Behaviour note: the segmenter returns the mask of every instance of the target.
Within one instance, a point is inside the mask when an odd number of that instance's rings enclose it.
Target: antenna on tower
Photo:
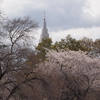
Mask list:
[[[44,21],[45,19],[45,10],[44,12]]]

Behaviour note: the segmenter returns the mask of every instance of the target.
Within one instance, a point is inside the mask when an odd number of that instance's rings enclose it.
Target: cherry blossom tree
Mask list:
[[[47,52],[47,58],[45,62],[44,63],[40,63],[38,69],[36,69],[36,72],[38,72],[37,77],[41,77],[42,78],[48,83],[46,88],[46,92],[47,92],[49,96],[47,96],[47,100],[54,100],[55,98],[58,100],[91,100],[88,98],[90,94],[91,96],[91,91],[95,91],[99,89],[100,87],[100,58],[92,58],[88,57],[85,52],[79,51],[73,51],[67,50],[69,51],[60,50],[59,52],[52,50],[47,50],[50,52]]]

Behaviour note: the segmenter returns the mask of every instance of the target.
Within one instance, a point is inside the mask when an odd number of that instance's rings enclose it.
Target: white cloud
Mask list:
[[[30,16],[35,20],[39,22],[40,24],[40,26],[42,26],[43,12],[46,11],[47,15],[46,13],[48,23],[48,27],[49,27],[51,31],[54,30],[56,31],[60,29],[65,29],[65,30],[70,28],[84,28],[96,26],[100,26],[100,16],[99,5],[100,1],[98,0],[62,0],[64,1],[58,0],[52,0],[54,1],[48,0],[4,0],[3,3],[2,7],[7,16],[12,18],[13,17],[20,17],[29,15]]]
[[[50,34],[50,38],[51,36],[54,42],[59,41],[62,39],[65,39],[69,33],[73,38],[80,39],[84,37],[84,36],[90,38],[94,40],[100,38],[100,27],[93,27],[91,28],[83,28],[71,29],[57,32],[51,32]]]
[[[46,15],[47,27],[49,31],[50,35],[54,41],[58,41],[62,38],[64,38],[69,34],[70,34],[74,37],[78,39],[84,36],[94,39],[99,38],[100,36],[99,34],[100,30],[100,8],[99,3],[100,5],[100,0],[52,0],[54,1],[48,0],[3,0],[2,8],[7,16],[11,18],[16,17],[20,17],[28,15],[38,22],[40,26],[40,28],[42,28],[43,18],[43,12],[46,11]],[[37,40],[35,42],[37,45],[39,38],[39,36],[41,32],[39,28],[38,34],[36,36]]]
[[[57,41],[60,41],[61,39],[65,39],[69,33],[73,38],[80,39],[82,39],[84,37],[90,38],[94,40],[100,38],[100,27],[94,27],[90,28],[80,28],[74,29],[76,28],[67,30],[61,30],[57,32],[49,32],[50,36],[51,39],[52,37],[53,43]],[[37,32],[37,34],[35,34],[35,38],[37,39],[33,40],[35,45],[38,45],[40,37],[40,35],[42,31],[41,30],[43,29],[39,29]]]
[[[100,9],[99,11],[100,7],[100,0],[88,0],[87,5],[87,9],[86,7],[85,11],[88,12],[94,17],[100,16]]]

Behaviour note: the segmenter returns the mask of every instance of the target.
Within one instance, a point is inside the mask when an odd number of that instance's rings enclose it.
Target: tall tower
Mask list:
[[[42,42],[42,39],[49,38],[48,28],[47,30],[46,26],[46,22],[45,15],[45,11],[44,13],[44,20],[43,25],[42,34],[40,36],[40,41],[38,42]]]

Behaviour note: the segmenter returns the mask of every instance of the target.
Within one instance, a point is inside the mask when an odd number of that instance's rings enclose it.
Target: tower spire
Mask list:
[[[46,23],[45,14],[45,10],[44,12],[44,19],[43,28],[47,29],[46,28]]]
[[[42,33],[40,37],[40,42],[42,42],[42,39],[45,38],[49,38],[48,28],[47,30],[46,25],[45,14],[45,10],[44,12],[44,19],[43,26]]]
[[[45,20],[45,10],[44,12],[44,22]]]

